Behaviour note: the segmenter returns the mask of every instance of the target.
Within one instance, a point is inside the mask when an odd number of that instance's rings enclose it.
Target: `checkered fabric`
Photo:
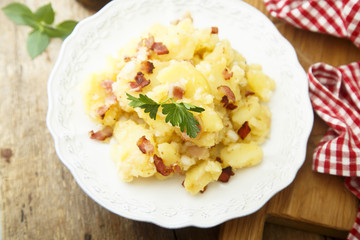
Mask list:
[[[312,31],[325,33],[340,37],[344,37],[348,38],[358,47],[360,47],[360,1],[356,0],[265,0],[265,4],[267,9],[273,17],[279,18],[299,28],[306,29]]]
[[[318,172],[342,176],[346,176],[345,185],[360,199],[360,114],[360,61],[336,68],[324,63],[318,63],[311,66],[308,72],[310,97],[314,110],[327,124],[330,128],[314,151],[313,160],[313,169]],[[360,239],[360,210],[359,210],[356,221],[347,239]]]
[[[360,62],[355,62],[350,64],[338,67],[334,67],[323,63],[318,63],[311,66],[308,72],[310,97],[314,110],[328,125],[329,129],[314,151],[313,158],[313,169],[318,172],[342,176],[345,176],[345,186],[360,199]],[[349,38],[356,46],[360,48],[360,1],[356,0],[264,0],[267,9],[272,16],[279,18],[299,28],[328,34],[336,36]],[[360,207],[352,230],[348,236],[348,240],[360,239]]]

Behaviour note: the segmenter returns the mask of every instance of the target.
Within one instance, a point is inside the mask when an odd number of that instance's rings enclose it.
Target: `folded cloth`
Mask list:
[[[358,47],[360,47],[360,1],[356,0],[265,0],[266,9],[268,10],[273,17],[279,18],[297,27],[312,31],[325,33],[340,37],[344,37],[348,38]]]
[[[311,66],[308,73],[310,97],[314,110],[327,124],[330,128],[315,149],[313,157],[313,169],[318,172],[332,174],[342,176],[346,176],[345,185],[360,199],[360,61],[338,67],[333,67],[324,63],[318,63]],[[347,239],[360,239],[360,210],[357,215],[356,221]]]

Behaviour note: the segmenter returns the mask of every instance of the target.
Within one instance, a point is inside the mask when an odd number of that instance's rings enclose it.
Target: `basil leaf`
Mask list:
[[[38,23],[35,16],[32,12],[26,5],[19,3],[12,3],[3,8],[2,9],[6,16],[15,23],[21,25],[27,25],[37,29],[38,27]]]
[[[63,40],[69,35],[70,35],[73,30],[77,24],[79,22],[72,20],[67,20],[57,25],[55,29],[61,32],[63,34],[59,37]]]
[[[45,26],[44,28],[44,32],[50,37],[57,38],[57,37],[62,38],[60,37],[64,36],[64,32],[62,31],[49,26]]]
[[[51,3],[48,4],[43,6],[37,9],[35,13],[34,14],[38,20],[38,21],[42,21],[48,24],[52,24],[54,21],[55,13],[52,7]]]
[[[45,33],[50,37],[56,37],[60,38],[64,40],[72,31],[75,26],[76,26],[77,22],[75,21],[68,20],[61,23],[54,28],[49,26],[45,26],[44,29]]]
[[[44,51],[47,47],[50,41],[50,39],[48,35],[44,32],[39,30],[34,30],[34,31],[30,33],[27,39],[27,49],[30,56],[33,59]]]
[[[73,20],[67,20],[63,22],[62,22],[56,26],[56,29],[62,32],[64,34],[60,37],[63,41],[67,36],[69,36],[72,31],[73,31],[75,27],[78,22]]]

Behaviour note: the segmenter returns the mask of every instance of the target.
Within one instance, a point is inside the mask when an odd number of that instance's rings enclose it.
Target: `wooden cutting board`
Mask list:
[[[162,228],[153,224],[129,220],[111,213],[97,204],[81,190],[66,167],[62,165],[55,153],[53,141],[46,127],[47,98],[46,87],[49,74],[58,56],[61,43],[58,39],[51,42],[46,52],[32,61],[26,52],[26,38],[31,29],[14,25],[0,12],[0,100],[0,172],[1,236],[5,239],[159,239],[216,239],[219,235],[221,239],[263,239],[262,231],[266,222],[270,222],[321,233],[325,235],[344,237],[351,228],[357,212],[358,200],[344,187],[342,178],[311,172],[311,156],[314,148],[325,132],[327,127],[317,116],[309,142],[306,161],[291,185],[276,195],[259,211],[249,216],[229,221],[217,227],[208,229],[186,228],[173,230]],[[296,50],[302,66],[306,69],[315,62],[323,61],[336,66],[360,59],[360,51],[350,41],[300,30],[271,18],[285,38],[289,40]],[[80,20],[94,13],[72,0],[18,0],[34,9],[51,1],[56,13],[55,23],[68,19]],[[263,0],[246,0],[266,14]],[[0,8],[14,1],[12,0],[1,0]]]

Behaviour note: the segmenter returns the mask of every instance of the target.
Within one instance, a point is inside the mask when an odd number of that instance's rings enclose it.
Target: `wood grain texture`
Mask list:
[[[1,117],[0,130],[1,134],[0,139],[1,156],[0,163],[0,191],[3,239],[156,239],[174,239],[174,232],[148,223],[132,221],[118,216],[107,211],[92,200],[79,188],[69,171],[62,165],[55,153],[53,141],[47,129],[45,120],[47,111],[47,82],[49,74],[57,58],[61,44],[61,40],[53,40],[46,52],[32,61],[26,51],[26,38],[30,29],[23,26],[17,26],[11,22],[0,12],[1,31],[0,38],[1,45],[0,52],[0,111]],[[53,7],[57,13],[55,21],[59,22],[66,19],[73,19],[80,20],[92,14],[74,0],[52,1]],[[19,2],[27,4],[32,10],[49,2],[47,0],[28,0]],[[1,0],[0,8],[12,2],[11,0]]]
[[[278,194],[267,204],[257,212],[247,217],[229,221],[223,225],[208,229],[192,228],[194,227],[172,230],[159,227],[153,224],[129,220],[111,213],[97,204],[84,193],[75,182],[70,172],[61,163],[55,153],[53,141],[46,127],[47,99],[47,79],[58,56],[61,43],[58,39],[52,40],[46,52],[32,61],[26,51],[26,38],[31,29],[23,26],[18,26],[9,21],[4,14],[0,11],[0,112],[1,116],[0,127],[0,179],[1,227],[3,239],[179,239],[262,239],[266,221],[316,231],[326,234],[343,236],[351,226],[357,209],[357,200],[343,187],[342,178],[313,173],[311,169],[311,153],[327,128],[323,122],[317,118],[309,141],[307,159],[293,184]],[[360,59],[360,52],[349,41],[296,29],[271,17],[281,33],[294,45],[302,65],[306,70],[313,62],[324,61],[335,66]],[[94,13],[85,8],[74,0],[50,0],[56,12],[55,23],[68,19],[80,20]],[[34,9],[49,2],[49,0],[17,0]],[[265,12],[265,8],[262,0],[248,0],[247,2]],[[0,8],[14,1],[12,0],[1,0]]]

